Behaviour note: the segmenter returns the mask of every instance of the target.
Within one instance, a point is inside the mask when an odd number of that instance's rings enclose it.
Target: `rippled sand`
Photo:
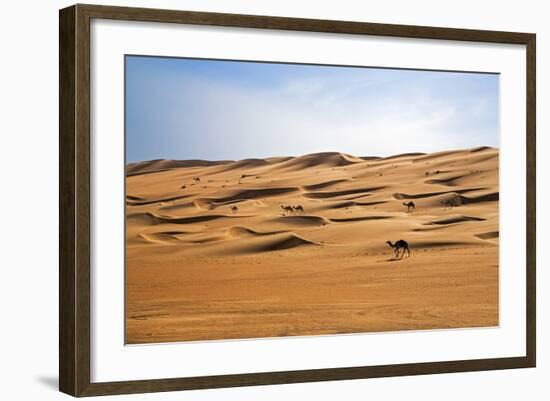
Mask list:
[[[494,326],[499,324],[498,307],[498,149],[479,148],[427,154],[407,154],[384,158],[359,157],[338,153],[322,153],[302,156],[220,162],[158,160],[127,165],[126,343],[142,343],[445,328]],[[397,260],[387,243],[402,239],[408,242],[412,256]],[[305,211],[292,214],[281,207],[300,205]],[[407,212],[406,203],[413,201],[417,211]]]

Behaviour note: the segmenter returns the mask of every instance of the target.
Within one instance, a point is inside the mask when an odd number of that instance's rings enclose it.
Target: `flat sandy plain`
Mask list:
[[[383,158],[354,156],[330,152],[302,156],[215,162],[159,160],[127,164],[126,289],[126,340],[128,344],[410,330],[496,326],[499,322],[498,303],[498,252],[499,230],[498,149],[484,147],[427,154],[406,154]],[[411,256],[396,259],[386,240],[409,242]],[[303,206],[304,213],[285,214],[281,206]],[[409,213],[403,203],[413,201],[417,211]]]

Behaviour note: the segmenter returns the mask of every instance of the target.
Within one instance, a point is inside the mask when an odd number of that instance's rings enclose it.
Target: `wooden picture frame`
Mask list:
[[[87,5],[80,4],[60,10],[59,19],[60,36],[59,105],[60,143],[60,194],[59,341],[59,391],[75,396],[88,396],[244,386],[354,379],[534,367],[536,362],[536,274],[535,257],[536,229],[535,100],[535,56],[536,38],[534,34],[354,22],[165,10]],[[527,205],[526,280],[526,356],[513,357],[389,365],[272,372],[111,382],[91,382],[90,375],[91,352],[90,311],[90,92],[90,20],[101,19],[189,24],[215,26],[334,33],[513,44],[526,45],[527,99],[526,139],[527,143],[527,186],[526,201]]]

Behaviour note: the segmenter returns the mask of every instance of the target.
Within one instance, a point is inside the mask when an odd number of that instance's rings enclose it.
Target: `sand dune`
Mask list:
[[[499,236],[499,232],[497,231],[492,231],[494,232],[489,232],[477,234],[474,235],[477,237],[483,239],[491,239],[498,238]]]
[[[286,231],[261,232],[255,231],[251,229],[245,227],[241,227],[235,226],[236,227],[231,227],[228,231],[227,229],[227,233],[230,237],[255,236],[266,236],[270,235],[279,234]]]
[[[469,196],[460,196],[459,198],[461,206],[462,205],[481,202],[494,202],[499,200],[499,192],[492,192],[485,194],[481,195],[468,197]]]
[[[346,201],[339,203],[335,203],[329,206],[332,208],[339,209],[343,208],[347,208],[355,206],[372,206],[386,203],[389,201],[383,200],[382,201],[362,202],[350,201]]]
[[[247,200],[252,199],[258,199],[278,196],[295,192],[300,190],[295,187],[284,187],[282,188],[272,188],[250,189],[240,190],[235,192],[232,195],[218,198],[216,203],[222,204],[231,202]]]
[[[486,146],[482,146],[478,147],[470,149],[470,152],[473,153],[484,151],[489,151],[494,150],[493,148]]]
[[[338,218],[333,218],[329,220],[332,222],[350,222],[365,221],[378,220],[389,219],[393,217],[391,216],[354,216],[356,217]]]
[[[164,171],[176,168],[205,167],[231,163],[228,161],[217,161],[195,160],[170,160],[160,159],[156,160],[134,163],[128,164],[126,168],[126,175],[128,176],[144,174]]]
[[[381,158],[378,160],[384,161],[393,160],[397,159],[414,157],[421,156],[425,156],[426,154],[427,153],[415,152],[411,152],[409,153],[405,153]]]
[[[232,220],[237,219],[241,219],[246,216],[213,215],[205,215],[186,217],[181,217],[159,216],[151,214],[153,218],[154,224],[190,224],[203,222],[207,222],[212,220],[223,219],[227,219]]]
[[[180,242],[180,238],[178,236],[187,234],[186,232],[176,231],[172,231],[170,232],[157,232],[148,234],[144,233],[138,234],[138,236],[148,243],[158,244],[175,243]]]
[[[133,343],[324,334],[415,329],[493,326],[498,324],[498,266],[499,216],[498,149],[484,147],[431,153],[408,153],[387,157],[358,157],[333,151],[295,157],[286,156],[235,161],[157,160],[129,164],[126,169],[126,245],[127,343]],[[407,240],[412,255],[397,261],[386,241]],[[302,206],[303,212],[291,213],[281,207]],[[409,213],[403,203],[414,201],[417,211]]]
[[[303,238],[298,235],[291,233],[279,235],[271,235],[267,238],[263,238],[254,241],[250,241],[245,245],[241,245],[237,246],[238,253],[258,253],[278,251],[307,246],[318,245],[314,242]]]
[[[133,206],[147,205],[157,203],[161,203],[174,201],[187,198],[193,195],[189,194],[184,195],[168,197],[166,198],[146,199],[142,197],[131,196],[127,196],[127,204]]]
[[[432,192],[424,193],[411,194],[399,193],[394,193],[393,196],[396,199],[413,199],[428,198],[446,194],[452,194],[456,195],[461,194],[478,191],[486,189],[487,188],[466,188],[464,189],[454,189],[451,191]]]
[[[306,190],[312,191],[326,188],[327,187],[333,186],[344,182],[349,181],[349,179],[335,179],[337,180],[332,180],[324,182],[319,183],[317,184],[307,185],[303,187]]]
[[[271,220],[272,223],[280,223],[293,226],[305,227],[312,226],[320,226],[325,225],[331,223],[328,219],[321,216],[310,215],[306,216],[291,216],[277,217]]]
[[[474,217],[459,215],[461,216],[454,216],[440,219],[432,221],[425,224],[449,224],[460,223],[476,221],[483,221],[486,219],[478,217]]]
[[[156,216],[149,212],[134,212],[128,213],[127,211],[126,218],[126,222],[128,226],[139,229],[146,225],[157,224]]]
[[[310,198],[316,199],[333,198],[347,195],[364,194],[361,196],[367,196],[371,194],[371,192],[384,188],[382,187],[370,187],[368,188],[356,188],[338,191],[326,192],[312,192],[304,193],[303,196]]]
[[[443,185],[454,186],[458,185],[456,181],[469,175],[465,173],[466,174],[453,175],[450,177],[434,179],[429,179],[425,181],[425,183],[430,184]]]
[[[333,152],[326,152],[322,153],[317,153],[293,158],[276,165],[277,169],[297,169],[299,170],[314,167],[318,168],[327,167],[340,167],[362,162],[363,160],[360,158],[341,153]]]
[[[253,169],[257,167],[262,167],[270,164],[270,162],[266,160],[262,159],[246,159],[242,160],[228,163],[220,163],[222,166],[216,170],[219,172],[242,170],[242,169],[247,170]]]

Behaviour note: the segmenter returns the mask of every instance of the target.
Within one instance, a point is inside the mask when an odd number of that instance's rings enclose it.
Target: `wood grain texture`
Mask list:
[[[524,357],[517,358],[506,358],[440,362],[343,368],[322,369],[276,372],[183,378],[96,383],[87,388],[81,395],[86,396],[93,396],[111,394],[125,394],[217,388],[296,383],[375,378],[384,377],[405,376],[490,370],[496,370],[531,367]]]
[[[536,365],[536,331],[535,287],[536,281],[535,250],[536,189],[535,184],[535,122],[536,118],[535,101],[535,34],[503,32],[324,20],[163,10],[89,5],[76,5],[60,11],[59,21],[60,33],[60,178],[60,268],[59,318],[60,390],[74,396],[84,396],[227,387],[367,378],[532,367]],[[399,37],[519,44],[526,45],[527,51],[527,256],[526,264],[527,292],[526,357],[358,367],[181,378],[101,383],[90,383],[90,100],[90,18],[221,26]]]
[[[75,394],[75,379],[76,365],[74,355],[76,349],[75,314],[76,310],[75,265],[75,177],[75,121],[76,117],[74,112],[76,99],[75,66],[75,7],[71,7],[60,12],[59,52],[59,124],[60,128],[59,145],[60,160],[59,165],[59,294],[59,387],[61,391],[71,394]]]
[[[204,25],[234,27],[303,31],[400,37],[433,39],[524,44],[529,40],[530,34],[524,33],[432,27],[374,23],[295,18],[203,12],[105,6],[87,5],[78,5],[79,9],[94,18],[106,18],[120,20],[181,23],[197,25]]]
[[[526,125],[527,135],[526,139],[527,143],[527,175],[526,179],[527,185],[526,203],[527,207],[526,234],[526,292],[527,296],[526,309],[526,350],[527,358],[531,366],[536,366],[536,36],[533,34],[529,36],[527,43],[527,74],[526,78],[527,96],[527,118]]]
[[[76,93],[77,99],[75,111],[76,115],[76,183],[75,187],[76,203],[76,279],[77,305],[76,318],[76,357],[77,371],[76,382],[77,392],[83,391],[90,383],[90,230],[90,59],[90,21],[88,16],[79,10],[77,5],[76,22]]]

